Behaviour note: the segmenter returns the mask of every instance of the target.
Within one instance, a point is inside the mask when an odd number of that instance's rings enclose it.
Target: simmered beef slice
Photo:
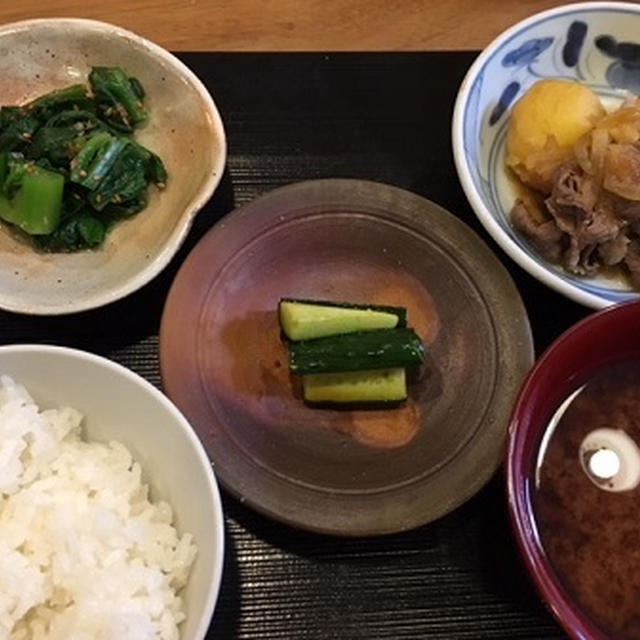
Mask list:
[[[596,274],[603,261],[607,264],[616,264],[622,260],[624,253],[620,254],[626,246],[624,231],[626,223],[617,216],[612,199],[601,191],[595,180],[574,166],[564,166],[556,173],[552,193],[545,203],[559,229],[568,235],[567,249],[561,258],[567,271],[583,275]]]
[[[578,233],[580,240],[584,245],[591,244],[600,244],[614,240],[618,237],[627,224],[617,216],[612,202],[604,195],[598,199],[598,200],[589,214],[585,223]]]
[[[575,236],[589,220],[591,212],[597,203],[600,190],[595,181],[573,165],[565,165],[558,170],[554,176],[552,193],[545,201],[547,208],[555,220],[560,230]]]
[[[640,142],[609,144],[603,167],[597,178],[589,174],[573,161],[562,166],[553,175],[551,192],[540,207],[536,201],[518,200],[511,211],[511,223],[545,259],[563,266],[566,271],[580,275],[594,275],[604,266],[623,265],[627,268],[634,288],[640,290]]]
[[[596,273],[603,264],[611,265],[619,263],[624,257],[628,241],[626,237],[625,223],[617,217],[612,202],[604,195],[597,202],[592,210],[587,215],[584,223],[577,233],[571,236],[570,248],[565,255],[565,265],[568,270],[578,274],[587,275]]]
[[[597,251],[598,245],[594,244],[581,244],[579,240],[576,236],[569,236],[569,245],[562,258],[564,268],[568,271],[580,275],[593,275],[599,270],[600,266],[597,260]]]
[[[634,239],[629,243],[626,255],[624,261],[625,264],[629,270],[631,280],[633,287],[640,290],[640,240]]]
[[[523,201],[518,198],[511,212],[511,221],[515,228],[520,231],[536,250],[546,259],[553,262],[558,262],[562,256],[563,248],[563,234],[552,219],[540,223],[529,210]]]
[[[603,242],[598,247],[598,254],[604,265],[611,266],[616,265],[623,261],[627,253],[628,247],[630,241],[625,231],[621,231],[614,239]]]
[[[633,202],[619,198],[615,198],[614,200],[617,213],[623,219],[630,222],[635,222],[640,221],[640,202]]]

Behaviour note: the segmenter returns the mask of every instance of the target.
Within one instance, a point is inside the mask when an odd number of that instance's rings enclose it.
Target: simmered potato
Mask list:
[[[605,115],[605,111],[596,94],[583,84],[551,79],[539,81],[530,88],[514,106],[511,114],[507,136],[507,164],[515,171],[522,181],[543,192],[549,192],[551,185],[551,178],[556,168],[569,157],[576,142],[595,125],[597,121]]]

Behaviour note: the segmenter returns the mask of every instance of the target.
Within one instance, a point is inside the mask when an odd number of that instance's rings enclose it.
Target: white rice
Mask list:
[[[197,551],[189,534],[180,536],[172,524],[172,510],[166,502],[151,502],[141,478],[141,469],[121,443],[103,444],[81,440],[81,413],[71,408],[40,411],[24,387],[4,375],[0,379],[0,640],[136,640],[157,639],[176,640],[179,636],[178,624],[184,619],[184,607],[178,591],[185,583]]]

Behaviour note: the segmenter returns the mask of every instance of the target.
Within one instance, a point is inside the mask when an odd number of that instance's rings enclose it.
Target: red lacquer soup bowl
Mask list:
[[[507,489],[510,514],[517,541],[528,571],[553,614],[572,638],[603,640],[615,637],[626,640],[640,637],[640,616],[637,612],[640,583],[640,483],[640,302],[630,302],[594,313],[565,332],[545,351],[527,377],[519,395],[510,422],[507,461]]]

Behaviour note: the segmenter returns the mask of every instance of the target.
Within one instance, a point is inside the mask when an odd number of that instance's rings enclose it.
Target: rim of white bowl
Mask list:
[[[22,31],[38,26],[49,26],[53,23],[111,33],[140,45],[183,75],[196,91],[204,103],[216,136],[219,141],[219,148],[212,149],[213,170],[196,196],[189,204],[181,220],[165,245],[155,258],[144,268],[122,283],[103,292],[91,295],[81,300],[71,301],[59,308],[51,308],[45,304],[27,307],[19,304],[9,304],[3,303],[2,308],[8,311],[33,315],[64,315],[98,308],[119,300],[134,292],[155,278],[168,264],[183,243],[192,226],[196,215],[212,197],[222,178],[227,160],[227,144],[225,131],[221,116],[213,98],[204,84],[191,69],[174,55],[159,45],[136,33],[111,23],[92,19],[64,17],[28,19],[0,25],[0,36],[8,33]]]
[[[514,35],[542,19],[580,10],[589,10],[622,9],[640,15],[640,5],[629,2],[595,2],[571,3],[533,14],[510,27],[488,44],[470,66],[460,86],[454,107],[451,132],[454,160],[460,182],[470,204],[483,226],[507,255],[530,274],[544,284],[574,301],[589,307],[597,309],[606,307],[621,301],[609,300],[596,294],[587,292],[556,274],[532,257],[504,232],[478,193],[472,179],[468,161],[464,149],[464,112],[474,80],[493,52]]]
[[[211,462],[202,443],[188,420],[170,399],[150,382],[130,369],[106,357],[76,348],[54,345],[26,343],[7,345],[0,345],[0,355],[4,353],[13,353],[17,354],[35,352],[65,355],[106,367],[139,385],[162,405],[176,420],[181,426],[184,433],[192,445],[205,472],[217,519],[214,524],[216,537],[220,540],[213,553],[213,573],[206,596],[206,608],[194,634],[195,640],[204,638],[211,623],[220,592],[223,571],[225,544],[224,515],[219,488]]]

